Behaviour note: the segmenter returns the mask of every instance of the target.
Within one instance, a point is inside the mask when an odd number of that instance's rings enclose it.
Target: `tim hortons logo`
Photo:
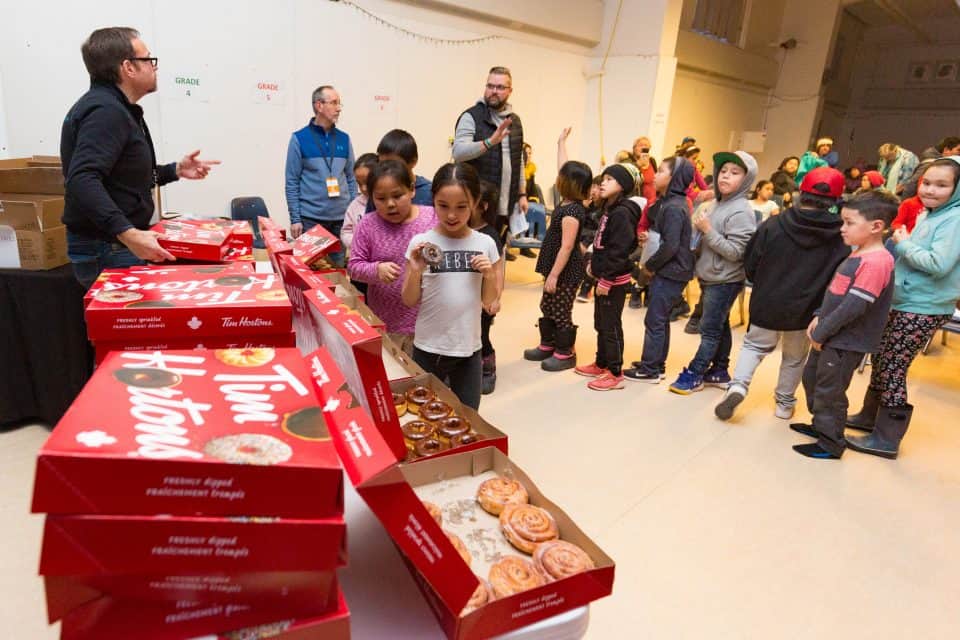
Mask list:
[[[226,305],[250,299],[243,295],[252,291],[271,290],[277,280],[275,274],[264,274],[262,278],[254,275],[244,276],[250,281],[240,286],[226,286],[217,284],[216,279],[153,282],[131,281],[130,277],[117,281],[108,281],[103,283],[102,290],[107,291],[123,290],[128,291],[159,291],[159,299],[166,301],[195,301],[197,306],[209,306]]]
[[[205,416],[214,405],[195,401],[185,396],[185,392],[175,387],[146,388],[128,385],[130,412],[134,419],[135,441],[139,447],[134,454],[153,459],[201,459],[203,454],[191,448],[191,430],[205,425]],[[218,383],[218,390],[228,405],[232,420],[236,424],[260,423],[277,424],[281,418],[273,401],[274,394],[291,390],[301,397],[309,395],[309,389],[289,370],[280,363],[272,367],[272,373],[265,372],[245,374],[221,373],[213,376],[214,382]],[[206,357],[165,354],[161,352],[124,352],[121,356],[125,361],[124,368],[148,368],[161,369],[180,376],[206,377],[208,371],[203,367]]]

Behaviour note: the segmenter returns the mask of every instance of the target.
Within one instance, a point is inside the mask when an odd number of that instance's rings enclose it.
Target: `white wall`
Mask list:
[[[0,159],[4,159],[10,157],[9,152],[9,146],[6,119],[4,105],[2,74],[2,69],[0,69]]]
[[[0,13],[7,28],[0,44],[0,62],[11,156],[57,153],[61,122],[70,105],[85,91],[88,82],[79,52],[81,42],[94,28],[110,25],[133,25],[160,61],[160,90],[142,101],[161,161],[171,161],[196,148],[224,163],[204,182],[181,181],[164,189],[164,209],[208,215],[226,215],[231,197],[263,195],[274,218],[287,222],[283,183],[285,150],[291,133],[310,119],[310,93],[319,84],[336,84],[346,105],[339,124],[352,136],[356,154],[374,150],[381,135],[394,126],[406,129],[417,138],[421,156],[418,172],[429,177],[449,156],[449,143],[457,116],[481,96],[487,68],[497,63],[511,67],[514,75],[513,104],[524,121],[527,140],[534,146],[541,185],[553,183],[556,133],[565,125],[575,124],[570,154],[578,158],[582,143],[586,83],[583,74],[587,51],[577,53],[568,45],[556,49],[516,34],[481,45],[436,45],[419,41],[381,26],[344,4],[311,0],[285,0],[268,3],[249,0],[190,2],[183,0],[149,0],[140,4],[110,0],[93,3],[18,3],[0,0]],[[443,38],[471,38],[505,31],[478,24],[466,30],[467,21],[397,3],[369,0],[360,4],[377,15],[417,32]],[[268,104],[253,100],[257,81],[279,82],[283,97]],[[188,100],[171,79],[179,74],[201,78],[201,88]],[[373,96],[390,95],[392,108],[380,113]]]

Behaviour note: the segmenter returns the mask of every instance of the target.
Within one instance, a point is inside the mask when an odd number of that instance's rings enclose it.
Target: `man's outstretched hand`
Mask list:
[[[204,179],[207,175],[213,166],[221,164],[219,160],[202,160],[198,158],[201,150],[195,150],[184,157],[176,166],[176,173],[178,177],[189,179]]]

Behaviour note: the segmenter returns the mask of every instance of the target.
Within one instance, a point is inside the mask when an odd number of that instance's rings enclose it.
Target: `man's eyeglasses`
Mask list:
[[[136,61],[146,61],[150,63],[155,70],[158,66],[158,57],[132,57],[127,60]]]
[[[500,92],[512,89],[511,86],[500,85],[496,85],[488,83],[486,85],[486,89],[492,91],[496,91]]]
[[[343,107],[343,103],[339,100],[329,101],[328,101],[321,100],[317,101],[323,104],[330,104],[336,107],[336,106]]]

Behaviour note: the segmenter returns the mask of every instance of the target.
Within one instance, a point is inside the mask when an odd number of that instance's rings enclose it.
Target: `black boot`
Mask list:
[[[496,358],[495,351],[482,359],[482,395],[492,394],[495,389],[496,379]]]
[[[643,295],[642,290],[638,287],[634,287],[628,304],[629,308],[634,309],[640,309],[643,305]]]
[[[846,425],[849,428],[868,432],[873,431],[880,406],[880,391],[868,386],[864,398],[862,408],[859,413],[847,416]]]
[[[553,319],[541,317],[538,322],[540,334],[540,345],[530,349],[526,349],[523,354],[524,359],[530,361],[542,361],[552,356],[554,352],[556,337],[556,325]]]
[[[545,371],[553,372],[565,370],[576,367],[576,357],[574,348],[577,331],[577,326],[573,326],[569,328],[557,330],[556,335],[556,349],[552,356],[541,362],[541,368]]]
[[[520,249],[519,254],[524,257],[531,258],[537,258],[537,254],[529,247],[524,247]]]
[[[876,417],[876,421],[872,432],[863,436],[853,436],[846,438],[849,448],[859,452],[891,459],[897,459],[899,444],[907,431],[912,415],[913,405],[907,404],[900,407],[880,407]]]

